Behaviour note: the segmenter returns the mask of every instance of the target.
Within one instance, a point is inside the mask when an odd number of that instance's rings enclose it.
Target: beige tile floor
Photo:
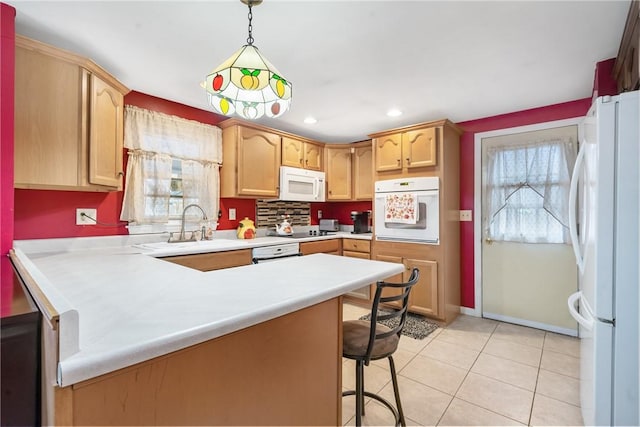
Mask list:
[[[438,329],[421,341],[403,336],[394,357],[398,373],[401,398],[407,425],[515,425],[556,426],[583,425],[579,404],[579,341],[574,338],[530,328],[469,316],[461,315],[447,327]],[[365,389],[379,394],[393,402],[393,392],[387,359],[365,366]],[[371,399],[366,399],[364,425],[391,425],[394,419],[386,408]],[[355,425],[355,399],[351,396],[343,398],[343,425]],[[343,389],[354,389],[355,362],[343,359]],[[345,303],[343,313],[344,320],[356,319],[369,311],[364,308]]]

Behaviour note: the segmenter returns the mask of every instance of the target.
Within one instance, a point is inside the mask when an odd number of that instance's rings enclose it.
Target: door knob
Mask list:
[[[486,237],[488,238],[485,238],[485,242],[489,245],[490,245],[494,242],[493,241],[490,237]]]

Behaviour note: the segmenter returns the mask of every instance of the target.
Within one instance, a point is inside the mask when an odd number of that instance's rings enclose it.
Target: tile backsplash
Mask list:
[[[255,226],[261,228],[274,228],[276,224],[282,222],[282,215],[289,215],[289,222],[293,225],[307,226],[311,224],[311,212],[310,203],[306,202],[277,201],[256,200],[256,217]]]

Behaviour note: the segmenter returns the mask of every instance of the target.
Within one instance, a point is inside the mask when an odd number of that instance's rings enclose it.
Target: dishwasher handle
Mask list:
[[[257,264],[261,262],[270,261],[277,261],[277,260],[295,256],[300,256],[304,255],[300,252],[297,253],[275,257],[262,257],[264,258],[254,257],[252,258],[252,262],[253,264]]]

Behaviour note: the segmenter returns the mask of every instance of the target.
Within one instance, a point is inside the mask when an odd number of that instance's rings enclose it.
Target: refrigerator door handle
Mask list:
[[[579,177],[584,167],[584,159],[586,147],[586,141],[584,139],[577,156],[572,175],[569,194],[569,207],[570,211],[569,220],[569,229],[572,246],[579,271],[582,273],[584,269],[584,257],[581,251],[580,244],[577,232],[577,227],[578,203],[577,197],[579,181]]]
[[[576,307],[576,302],[582,300],[582,291],[578,291],[569,296],[568,301],[568,305],[569,311],[572,317],[581,325],[588,330],[593,330],[594,321],[593,318],[587,318],[581,315],[578,311]]]

